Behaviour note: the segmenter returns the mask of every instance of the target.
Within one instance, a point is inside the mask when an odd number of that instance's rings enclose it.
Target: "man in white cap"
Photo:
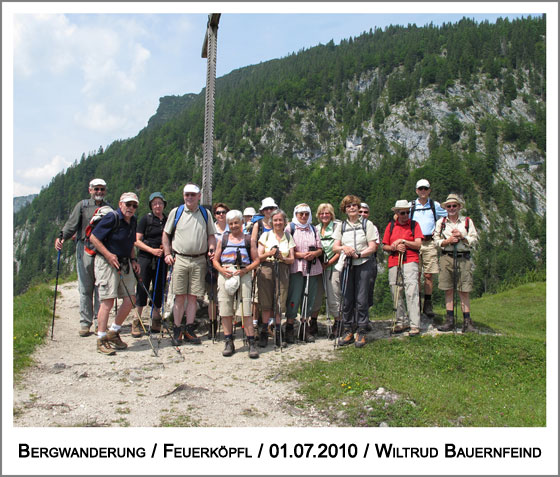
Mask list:
[[[215,235],[217,231],[209,210],[200,206],[201,191],[197,184],[187,183],[183,190],[184,204],[171,210],[163,233],[162,241],[165,263],[169,266],[173,266],[171,293],[175,295],[173,310],[174,323],[173,332],[174,339],[178,343],[182,342],[181,335],[186,342],[193,344],[201,344],[201,340],[194,331],[194,323],[197,307],[197,297],[206,295],[206,286],[207,256],[213,261],[216,244]],[[186,311],[186,324],[183,328],[181,323]]]
[[[478,241],[478,234],[472,220],[468,217],[461,217],[459,214],[464,204],[457,194],[449,194],[446,200],[442,205],[447,209],[448,216],[437,221],[434,233],[434,240],[436,244],[442,251],[440,262],[441,273],[438,287],[445,292],[446,314],[446,322],[437,329],[441,331],[451,331],[454,327],[454,292],[456,288],[459,293],[463,315],[463,332],[476,332],[470,316],[470,293],[473,288],[473,264],[471,254],[472,249]]]
[[[416,184],[416,192],[418,196],[412,204],[410,218],[418,223],[422,230],[424,236],[420,250],[420,264],[421,272],[424,276],[424,296],[423,313],[430,318],[434,317],[431,297],[433,289],[433,275],[439,273],[438,258],[438,252],[433,240],[433,234],[436,222],[441,218],[447,216],[447,212],[443,209],[439,203],[430,198],[431,188],[429,181],[425,179],[419,179]]]
[[[396,322],[393,332],[398,333],[410,330],[409,335],[418,335],[420,331],[420,315],[418,279],[419,263],[419,250],[421,246],[423,236],[419,224],[410,220],[410,210],[411,204],[405,200],[397,200],[392,210],[398,217],[396,221],[391,221],[386,227],[383,238],[383,250],[390,254],[388,262],[389,272],[389,282],[395,294],[396,293],[398,269],[402,262],[402,274],[408,314],[408,321],[406,318],[404,304],[399,296],[397,311]]]
[[[126,192],[121,195],[119,202],[119,208],[115,211],[110,211],[103,216],[92,231],[90,239],[96,251],[94,267],[95,271],[96,282],[99,292],[100,305],[98,315],[97,351],[103,354],[110,355],[116,354],[114,349],[122,350],[127,348],[127,344],[120,339],[120,328],[134,305],[134,293],[136,284],[135,273],[140,274],[140,268],[135,255],[136,227],[137,223],[135,215],[139,203],[137,195],[132,192]],[[116,298],[122,298],[122,305],[118,308],[114,323],[107,329],[109,315]]]
[[[65,241],[75,236],[76,244],[76,266],[78,278],[78,284],[80,299],[80,328],[79,335],[85,337],[90,335],[90,330],[99,308],[99,299],[97,290],[95,286],[94,267],[94,257],[84,253],[85,230],[94,214],[95,210],[99,207],[109,205],[104,201],[107,189],[104,179],[96,178],[89,183],[90,198],[82,200],[76,204],[69,218],[60,233],[60,237],[55,240],[55,250],[61,250]]]

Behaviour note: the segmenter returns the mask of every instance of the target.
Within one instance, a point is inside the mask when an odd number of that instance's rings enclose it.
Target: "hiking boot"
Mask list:
[[[122,341],[120,337],[120,333],[117,331],[112,330],[108,330],[107,333],[106,337],[107,339],[115,349],[122,350],[126,349],[129,346],[124,342]]]
[[[349,330],[345,330],[343,336],[338,340],[338,344],[339,346],[343,346],[348,345],[354,343],[355,339],[354,337],[354,333]]]
[[[79,336],[82,337],[86,337],[90,335],[91,334],[90,330],[90,326],[86,325],[82,325],[79,332]]]
[[[201,344],[201,340],[196,334],[194,330],[195,327],[191,324],[192,325],[186,325],[183,331],[183,338],[186,343],[197,344],[195,345]]]
[[[339,331],[341,327],[341,321],[339,320],[335,320],[330,333],[328,336],[329,341],[330,340],[337,339],[338,335],[339,335]]]
[[[108,340],[107,341],[107,336],[105,336],[101,338],[97,337],[97,351],[102,354],[109,355],[114,355],[116,354],[115,350],[111,347]]]
[[[410,330],[410,326],[408,324],[402,323],[397,323],[393,329],[392,332],[395,333],[401,333]]]
[[[409,332],[409,336],[416,336],[420,334],[420,329],[418,327],[412,326]]]
[[[180,326],[175,326],[174,324],[173,329],[173,341],[175,346],[181,345],[182,343],[182,327]]]
[[[293,323],[290,327],[286,326],[285,332],[284,335],[283,333],[284,343],[289,344],[294,344],[295,342],[294,329]]]
[[[454,323],[453,316],[446,316],[446,320],[444,324],[441,326],[437,327],[438,331],[444,332],[448,332],[453,330],[454,328]]]
[[[373,326],[371,322],[372,321],[368,321],[367,325],[366,323],[365,331],[366,333],[369,332],[373,331]]]
[[[317,319],[313,319],[313,317],[310,321],[309,328],[310,336],[311,334],[314,338],[315,337],[318,335],[318,326]]]
[[[433,309],[431,300],[426,300],[424,301],[423,312],[427,317],[432,318],[435,316]]]
[[[226,338],[225,341],[225,346],[223,351],[222,354],[224,357],[228,357],[233,355],[235,351],[235,347],[232,338]]]
[[[256,349],[255,342],[255,338],[253,337],[248,337],[248,342],[249,350],[248,355],[249,353],[249,358],[254,359],[258,358],[259,356],[258,350]]]
[[[301,341],[305,341],[307,343],[313,343],[315,342],[315,338],[311,333],[311,328],[310,324],[302,324],[300,327],[300,331],[298,339]]]
[[[477,332],[477,331],[472,322],[471,318],[464,318],[463,323],[463,331],[464,333],[469,332]]]
[[[162,320],[160,316],[157,316],[152,318],[151,328],[151,332],[156,333],[157,333],[161,332]]]
[[[139,319],[135,319],[132,321],[131,330],[131,336],[134,338],[138,338],[142,337],[142,332],[141,328],[140,321]]]
[[[259,338],[259,342],[258,346],[262,348],[264,348],[267,346],[268,342],[269,333],[266,325],[261,325],[260,329]]]
[[[361,348],[365,346],[367,341],[366,342],[366,337],[367,331],[365,330],[359,330],[356,336],[355,345],[356,348]]]
[[[275,325],[272,323],[267,326],[267,332],[269,337],[272,338],[274,337],[275,331]]]

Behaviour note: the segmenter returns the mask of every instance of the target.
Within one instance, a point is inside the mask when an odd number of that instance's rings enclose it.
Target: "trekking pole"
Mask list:
[[[179,346],[172,333],[164,317],[164,307],[167,296],[170,280],[171,282],[172,269],[172,265],[169,270],[166,285],[164,289],[164,296],[162,302],[162,307],[161,311],[162,317],[162,326],[168,333],[171,340],[173,346],[178,353],[181,357],[184,362],[185,359],[183,355],[180,350]],[[161,336],[163,336],[163,329],[161,332]]]
[[[402,269],[404,256],[404,252],[399,252],[397,271],[397,275],[395,283],[395,288],[393,300],[393,307],[394,313],[392,325],[391,329],[391,333],[393,333],[396,325],[398,311],[398,307],[401,290],[404,285],[403,282],[403,276]]]
[[[329,311],[328,295],[327,280],[330,280],[326,278],[327,271],[328,273],[328,268],[324,270],[323,271],[322,277],[323,281],[323,286],[325,297],[325,303],[327,318],[327,337],[329,337],[332,331],[332,322]]]
[[[132,304],[137,316],[144,331],[148,339],[150,345],[155,356],[158,356],[157,352],[153,345],[152,341],[149,334],[146,329],[143,323],[139,312],[138,311],[127,287],[121,269],[117,269],[119,275],[128,297]],[[131,264],[128,266],[132,267],[133,273],[137,280],[138,280],[137,274]]]
[[[453,330],[456,334],[456,329],[458,313],[457,306],[457,293],[458,269],[457,271],[458,266],[457,247],[457,242],[453,246]]]
[[[136,273],[133,268],[133,272],[137,281],[142,287],[147,296],[150,296],[149,292],[144,283],[141,277],[136,274]],[[149,330],[148,333],[142,323],[142,327],[143,327],[146,334],[150,335],[151,333],[151,326],[149,326]],[[158,349],[159,351],[160,339],[160,338],[158,338]],[[153,310],[153,296],[152,298],[152,312]],[[150,320],[152,315],[150,313]],[[155,293],[154,291],[154,295],[155,297]]]
[[[152,304],[150,314],[150,323],[149,327],[151,332],[152,330],[153,312],[155,304],[155,298],[156,294],[159,275],[159,271],[161,259],[161,257],[159,257],[157,262],[156,273],[153,292],[152,297]]]
[[[307,271],[306,275],[306,279],[302,303],[301,314],[301,319],[300,324],[298,328],[298,339],[300,335],[299,331],[303,324],[303,330],[302,341],[305,342],[305,335],[307,327],[307,318],[308,320],[307,313],[309,296],[309,281],[311,264],[307,261],[306,266]]]
[[[54,295],[53,312],[51,330],[51,340],[53,340],[54,330],[55,312],[56,308],[57,290],[59,274],[61,253],[62,249],[58,249],[57,260],[57,268],[55,286]],[[63,234],[61,230],[59,237],[60,240],[62,240]]]
[[[241,323],[243,338],[243,344],[247,346],[247,339],[244,327],[244,314],[243,293],[241,279],[241,275],[239,275],[239,280],[238,297],[238,301],[240,298],[241,304]],[[236,252],[236,267],[239,272],[242,266],[242,258],[240,250],[239,251],[239,247]]]
[[[209,263],[210,283],[209,297],[209,301],[210,313],[209,311],[210,319],[210,324],[209,335],[212,339],[213,345],[216,341],[217,327],[215,327],[216,323],[215,322],[216,319],[215,314],[215,303],[214,290],[213,267],[211,263]]]
[[[339,320],[340,322],[336,334],[334,342],[334,349],[338,349],[338,341],[341,336],[343,324],[342,319],[342,315],[343,307],[347,285],[350,265],[352,260],[351,257],[346,256],[344,262],[342,276],[341,297],[339,305]]]
[[[276,347],[276,343],[279,342],[280,351],[282,352],[282,337],[281,320],[280,316],[280,324],[276,323],[276,315],[281,313],[281,308],[278,303],[279,299],[280,292],[279,288],[279,262],[275,257],[274,261],[273,274],[273,320],[275,328],[275,349]]]

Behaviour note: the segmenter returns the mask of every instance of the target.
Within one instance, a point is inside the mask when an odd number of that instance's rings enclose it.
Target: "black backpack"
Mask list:
[[[251,234],[244,234],[244,243],[237,245],[230,245],[238,249],[242,247],[246,249],[249,259],[252,263],[251,252]],[[229,230],[223,233],[221,242],[222,252],[227,246],[229,238]]]

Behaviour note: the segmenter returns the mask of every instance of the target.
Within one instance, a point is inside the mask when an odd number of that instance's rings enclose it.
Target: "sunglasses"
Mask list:
[[[107,189],[104,187],[96,187],[92,189],[97,192],[100,191],[104,191]]]
[[[399,215],[403,216],[405,215],[409,215],[409,211],[401,211],[400,210]]]
[[[348,208],[359,207],[359,204],[349,204],[345,207]]]
[[[420,186],[422,187],[418,187],[418,190],[425,191],[429,190],[429,188],[424,186]]]
[[[453,209],[458,207],[458,205],[456,204],[449,204],[451,205],[446,205],[446,208],[449,209]]]
[[[303,216],[308,216],[309,214],[309,212],[299,212],[296,214]]]
[[[223,215],[227,214],[227,211],[221,210],[217,211],[216,210],[215,215]]]
[[[138,204],[134,202],[129,202],[125,203],[125,205],[127,208],[132,208],[136,209],[138,208]]]
[[[369,211],[367,210],[360,210],[359,213],[360,214],[364,215],[368,215],[369,213]]]
[[[194,193],[184,193],[184,196],[187,197],[194,197],[198,194]]]
[[[269,210],[273,210],[276,208],[274,207],[266,207],[260,210],[264,211]]]

